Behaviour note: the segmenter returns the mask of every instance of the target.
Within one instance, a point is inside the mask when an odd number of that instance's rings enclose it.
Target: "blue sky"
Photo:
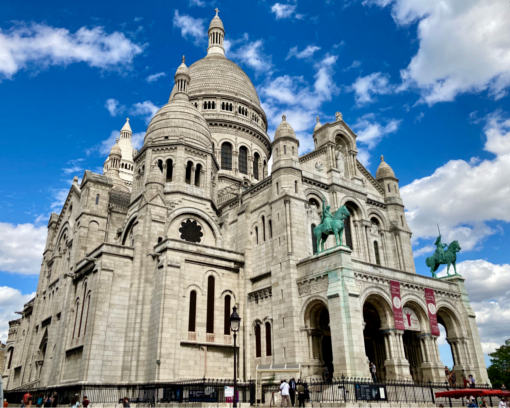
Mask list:
[[[207,41],[206,30],[217,6],[226,29],[227,55],[247,72],[256,87],[270,122],[270,136],[284,112],[300,138],[302,154],[311,148],[316,114],[324,122],[331,121],[339,110],[358,136],[359,157],[374,175],[382,153],[398,177],[411,224],[418,273],[428,274],[424,264],[439,223],[446,242],[457,238],[461,244],[459,271],[464,275],[479,324],[484,351],[488,353],[510,336],[510,224],[510,104],[508,94],[510,79],[510,4],[505,0],[446,0],[442,1],[414,0],[248,1],[183,0],[177,1],[131,2],[3,2],[0,24],[0,119],[2,159],[0,169],[0,339],[5,341],[7,322],[35,290],[49,212],[59,210],[74,176],[81,177],[85,168],[99,172],[116,133],[129,115],[136,142],[140,144],[150,116],[168,100],[174,73],[184,53],[189,64],[205,56]]]

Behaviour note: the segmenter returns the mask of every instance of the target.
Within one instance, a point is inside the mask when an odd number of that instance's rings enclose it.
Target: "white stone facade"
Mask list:
[[[184,62],[179,66],[169,101],[151,120],[140,152],[132,150],[129,122],[122,128],[121,135],[105,163],[103,175],[86,171],[79,186],[76,178],[60,214],[51,214],[36,298],[26,304],[21,317],[10,323],[4,379],[5,389],[77,383],[136,383],[172,381],[195,378],[232,378],[233,347],[227,319],[236,304],[242,319],[238,340],[240,380],[256,379],[258,369],[296,368],[302,377],[321,377],[325,366],[336,376],[369,377],[368,360],[375,361],[380,378],[444,381],[444,370],[439,358],[436,336],[432,337],[423,290],[433,288],[440,322],[445,325],[453,351],[457,378],[472,373],[480,384],[488,382],[476,322],[461,277],[434,279],[415,274],[410,230],[407,224],[396,176],[383,160],[374,178],[357,159],[356,135],[337,113],[335,122],[316,125],[314,133],[315,150],[299,157],[299,141],[284,117],[272,143],[267,133],[267,120],[253,85],[243,71],[223,54],[224,28],[216,15],[209,30],[208,55],[188,68]],[[334,210],[345,204],[351,212],[343,238],[344,246],[335,248],[331,237],[323,254],[313,255],[312,225],[319,225],[323,199]],[[414,326],[404,331],[395,329],[390,292],[391,280],[400,282],[402,305],[412,311]],[[266,163],[273,156],[271,175]]]

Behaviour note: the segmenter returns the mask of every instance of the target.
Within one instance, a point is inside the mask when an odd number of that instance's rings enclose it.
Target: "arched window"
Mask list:
[[[98,194],[97,193],[95,201],[95,205],[98,205],[99,201],[99,199],[100,195]]]
[[[160,171],[163,172],[163,162],[160,158],[157,162],[157,165]]]
[[[226,295],[224,299],[224,332],[225,336],[230,334],[230,317],[231,301],[231,297],[230,295]]]
[[[272,228],[272,221],[270,220],[268,220],[269,235],[269,239],[272,239],[273,235]]]
[[[259,180],[259,163],[260,157],[258,153],[256,153],[254,154],[253,165],[253,175],[256,180]]]
[[[221,147],[221,169],[228,170],[232,170],[232,145],[228,142],[224,142]]]
[[[255,232],[256,244],[260,243],[259,242],[258,229],[258,228],[259,227],[255,227]]]
[[[239,169],[240,173],[247,174],[248,172],[248,167],[247,163],[248,157],[248,151],[246,147],[245,146],[241,146],[239,150]]]
[[[202,166],[201,164],[197,164],[195,171],[195,186],[200,186],[200,178],[201,174]]]
[[[374,250],[376,263],[377,265],[381,265],[380,258],[379,250],[378,246],[378,242],[376,241],[374,241]]]
[[[345,245],[346,245],[352,250],[354,250],[354,245],[353,247],[354,242],[353,221],[354,214],[356,213],[357,206],[351,202],[350,202],[346,204],[346,205],[351,215],[344,219],[345,242],[346,240]]]
[[[76,338],[75,337],[76,332],[76,328],[78,320],[80,304],[80,301],[78,297],[75,302],[75,316],[73,328],[73,332],[72,339]]]
[[[79,324],[78,333],[77,337],[80,337],[84,311],[86,302],[85,303],[86,298],[87,282],[84,282],[83,297],[84,300],[82,304],[80,316],[80,320]]]
[[[171,159],[167,159],[166,162],[166,180],[167,182],[171,182],[172,181],[173,173],[173,160]]]
[[[214,299],[215,283],[215,279],[213,276],[209,276],[208,280],[207,301],[207,310],[206,333],[214,333]]]
[[[265,328],[266,348],[266,356],[270,356],[272,355],[272,351],[271,338],[272,338],[271,333],[271,324],[268,322],[266,322],[265,324]]]
[[[8,351],[9,354],[7,366],[7,369],[10,369],[12,364],[12,360],[14,351],[14,348],[12,347],[10,347]]]
[[[191,184],[191,175],[193,164],[191,161],[188,161],[186,166],[185,181],[187,184]]]
[[[88,317],[90,306],[91,295],[91,291],[90,290],[87,296],[86,303],[85,321],[83,333],[85,336],[87,327],[88,321]]]
[[[258,322],[255,326],[255,345],[256,357],[261,357],[261,328],[259,323]]]
[[[295,193],[298,193],[298,181],[294,181],[295,191]]]
[[[262,238],[265,243],[266,240],[266,236],[265,221],[265,217],[263,216],[261,217],[262,225]]]
[[[312,247],[312,252],[313,254],[317,253],[317,242],[315,238],[314,231],[314,230],[316,226],[315,224],[311,224],[311,229]]]
[[[189,312],[188,325],[188,331],[191,332],[195,332],[196,328],[196,305],[197,295],[195,290],[194,290],[190,292]]]

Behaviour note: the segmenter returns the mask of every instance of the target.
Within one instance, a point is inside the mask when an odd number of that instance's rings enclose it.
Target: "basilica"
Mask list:
[[[21,309],[19,318],[10,322],[3,381],[7,390],[75,384],[142,384],[204,378],[233,378],[233,340],[229,318],[235,305],[242,320],[236,343],[239,380],[322,377],[325,371],[336,377],[370,377],[369,364],[374,363],[380,380],[404,380],[418,382],[444,382],[444,367],[438,352],[439,325],[445,328],[458,378],[472,373],[479,383],[489,383],[474,314],[461,275],[436,279],[418,275],[415,269],[409,230],[396,174],[383,157],[374,177],[357,159],[356,135],[338,111],[330,124],[317,121],[313,132],[314,150],[300,156],[298,139],[284,114],[273,136],[268,134],[268,122],[252,81],[240,67],[225,56],[225,29],[217,13],[209,24],[207,56],[187,66],[184,58],[176,71],[168,102],[154,115],[146,131],[143,146],[137,151],[132,147],[132,130],[127,119],[100,173],[85,171],[80,183],[76,176],[60,213],[50,216],[36,296]],[[318,246],[313,233],[327,204],[333,212],[344,205],[348,210],[339,246],[331,235],[323,251]]]

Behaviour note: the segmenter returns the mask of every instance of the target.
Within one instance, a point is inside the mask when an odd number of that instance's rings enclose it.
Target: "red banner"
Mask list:
[[[429,288],[425,288],[425,297],[430,325],[431,331],[432,336],[439,336],[440,334],[437,318],[437,312],[435,300],[434,290]]]
[[[401,300],[400,291],[400,283],[397,281],[390,281],[390,290],[392,301],[393,313],[394,319],[395,329],[400,330],[405,330],[403,315]]]

